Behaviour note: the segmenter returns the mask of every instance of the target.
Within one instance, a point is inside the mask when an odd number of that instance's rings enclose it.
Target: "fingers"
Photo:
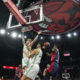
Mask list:
[[[42,31],[41,29],[38,33],[39,36],[42,32]]]

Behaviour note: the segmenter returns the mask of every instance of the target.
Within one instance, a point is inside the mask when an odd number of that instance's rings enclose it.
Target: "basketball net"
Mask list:
[[[27,26],[29,27],[22,27],[21,31],[24,32],[33,30],[32,26]]]

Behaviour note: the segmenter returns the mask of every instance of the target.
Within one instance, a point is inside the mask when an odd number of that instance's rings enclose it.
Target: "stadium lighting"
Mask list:
[[[51,36],[52,41],[54,38],[54,36]]]
[[[12,32],[11,36],[12,38],[16,38],[17,37],[17,33],[16,32]]]
[[[20,33],[18,36],[18,38],[21,38],[22,37]]]
[[[56,38],[59,39],[61,38],[60,35],[57,35]]]
[[[75,32],[72,34],[75,36],[77,36],[77,33]]]
[[[41,35],[40,39],[43,40],[43,37]]]
[[[25,34],[24,38],[26,39],[27,37]]]
[[[71,37],[71,33],[68,33],[67,36],[68,37],[70,38]]]
[[[0,32],[3,36],[4,35],[6,31],[3,29],[1,29]]]
[[[8,32],[7,34],[9,35],[11,33]]]

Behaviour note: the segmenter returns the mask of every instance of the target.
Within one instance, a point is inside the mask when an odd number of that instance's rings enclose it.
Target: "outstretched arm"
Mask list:
[[[30,56],[26,51],[24,51],[25,55],[29,58],[33,57],[36,53],[37,55],[39,51],[37,50],[39,49],[36,49],[32,51],[31,52]]]
[[[52,54],[47,52],[46,51],[46,55],[50,57],[51,55],[52,57]]]
[[[29,46],[33,46],[34,44],[37,40],[39,36],[42,32],[43,31],[39,31],[38,34],[34,39],[29,45]]]
[[[24,33],[23,31],[22,33],[22,40],[23,46],[25,44]]]
[[[25,44],[24,33],[24,26],[21,30],[22,34],[22,40],[23,46]]]

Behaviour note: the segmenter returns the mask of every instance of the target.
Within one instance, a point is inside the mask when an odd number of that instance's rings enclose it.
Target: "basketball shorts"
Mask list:
[[[24,75],[33,80],[34,80],[37,75],[39,71],[39,64],[34,64],[30,65],[28,69],[25,71]]]

